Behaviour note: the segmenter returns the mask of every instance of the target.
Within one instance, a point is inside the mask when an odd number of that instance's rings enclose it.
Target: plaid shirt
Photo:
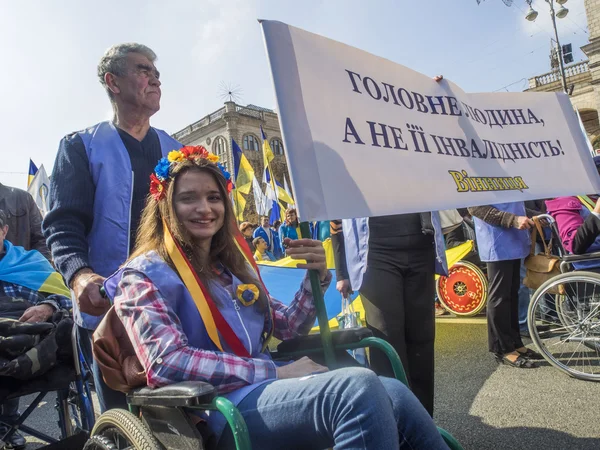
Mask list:
[[[61,308],[69,310],[72,308],[72,303],[69,297],[56,294],[45,295],[40,292],[20,285],[7,282],[0,280],[0,296],[15,298],[20,298],[26,300],[34,305],[47,304],[51,305],[56,310]]]
[[[201,349],[190,346],[179,319],[171,305],[161,294],[153,283],[138,271],[126,271],[118,286],[114,300],[116,311],[123,323],[132,342],[137,355],[146,371],[148,387],[158,387],[182,381],[195,380],[207,382],[216,387],[221,394],[233,391],[241,387],[277,377],[275,364],[271,359],[243,358],[230,353]],[[272,298],[270,300],[274,323],[274,337],[283,340],[308,333],[315,321],[316,313],[309,278],[305,277],[291,304],[287,306]],[[226,271],[219,273],[219,282],[230,289],[232,284],[231,275]],[[326,290],[332,278],[330,272],[321,285],[322,292]],[[270,320],[265,316],[265,325]]]

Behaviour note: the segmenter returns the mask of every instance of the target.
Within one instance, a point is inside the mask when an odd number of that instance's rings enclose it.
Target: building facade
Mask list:
[[[566,84],[571,92],[570,98],[573,105],[578,112],[584,125],[587,134],[596,149],[600,148],[600,122],[599,118],[600,104],[600,0],[584,0],[588,25],[589,41],[582,49],[589,60],[569,65],[565,67]],[[529,79],[529,91],[540,92],[550,92],[563,91],[559,71],[553,71]]]
[[[252,166],[259,183],[263,186],[262,182],[264,167],[260,127],[262,127],[276,159],[271,162],[271,168],[274,177],[283,187],[284,183],[284,176],[289,182],[289,177],[277,113],[271,110],[253,105],[242,106],[232,102],[226,102],[223,107],[209,115],[175,133],[173,137],[185,145],[201,145],[219,156],[228,170],[233,173],[232,138],[237,143]],[[246,199],[246,206],[243,219],[257,223],[252,189]]]

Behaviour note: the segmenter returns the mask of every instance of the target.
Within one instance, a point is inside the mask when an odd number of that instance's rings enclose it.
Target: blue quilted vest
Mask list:
[[[480,257],[482,262],[491,262],[522,259],[529,254],[531,244],[529,231],[491,225],[477,218],[474,218],[477,244]],[[524,202],[515,202],[491,205],[501,211],[509,212],[518,216],[526,216],[525,207]]]
[[[130,245],[131,202],[133,190],[133,173],[129,155],[115,126],[107,120],[78,133],[83,141],[89,162],[90,171],[95,187],[93,226],[87,237],[89,262],[93,271],[105,278],[115,272],[128,258]],[[77,324],[91,330],[96,328],[103,316],[92,316],[78,311],[77,302],[73,302],[75,320]],[[161,130],[155,129],[159,137],[162,153],[165,157],[169,151],[183,147],[180,143]]]
[[[164,298],[169,300],[175,313],[179,319],[190,346],[200,349],[221,352],[209,337],[199,312],[189,292],[177,274],[153,251],[134,259],[106,280],[104,285],[109,298],[114,299],[114,294],[125,270],[134,270],[142,273],[153,282]],[[246,307],[233,300],[231,294],[217,280],[209,283],[209,289],[216,304],[224,318],[238,337],[252,358],[271,359],[270,354],[261,350],[264,342],[263,335],[265,328],[265,313],[260,311],[257,304]],[[253,390],[267,381],[245,386],[224,396],[237,405]],[[204,417],[208,421],[212,431],[220,435],[226,422],[222,415],[217,413],[213,413]],[[233,353],[220,335],[224,351],[228,353]],[[237,278],[233,277],[233,292],[235,293],[240,282]],[[271,320],[266,328],[272,327]]]

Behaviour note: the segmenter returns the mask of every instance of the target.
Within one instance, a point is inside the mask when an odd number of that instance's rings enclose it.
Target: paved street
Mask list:
[[[521,370],[497,365],[486,349],[486,327],[483,319],[477,318],[458,323],[456,319],[443,319],[438,321],[437,334],[437,362],[436,421],[455,435],[467,450],[541,449],[548,450],[595,450],[600,448],[600,384],[580,381],[569,378],[548,365],[532,370]],[[56,430],[56,416],[51,399],[36,411],[29,422],[38,429],[51,433]],[[38,448],[39,444],[29,444],[28,450]]]

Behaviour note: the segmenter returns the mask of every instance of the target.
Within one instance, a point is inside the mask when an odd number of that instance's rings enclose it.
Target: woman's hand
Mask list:
[[[309,239],[304,239],[292,240],[286,237],[283,244],[287,246],[286,254],[295,260],[305,260],[307,263],[301,263],[296,266],[299,268],[303,268],[309,270],[317,270],[319,273],[321,281],[322,281],[327,277],[328,271],[326,263],[326,255],[321,241]]]
[[[532,228],[535,224],[534,224],[533,220],[525,216],[516,216],[514,222],[514,227],[520,230],[524,230]]]
[[[316,363],[309,358],[305,356],[294,362],[277,368],[277,379],[296,378],[306,376],[311,374],[327,372],[328,368],[320,365]]]
[[[348,279],[344,279],[337,282],[336,287],[337,290],[341,293],[344,298],[349,297],[353,292],[351,288],[350,282]]]

